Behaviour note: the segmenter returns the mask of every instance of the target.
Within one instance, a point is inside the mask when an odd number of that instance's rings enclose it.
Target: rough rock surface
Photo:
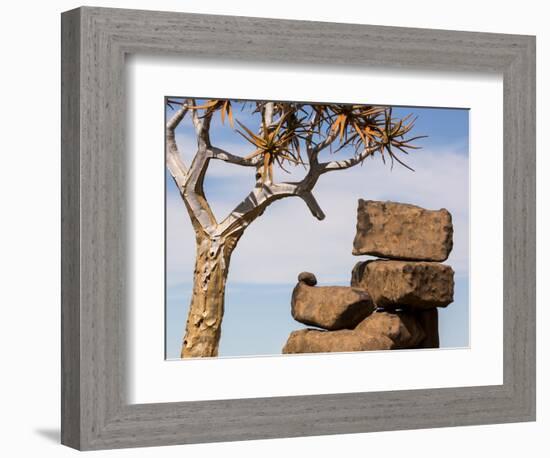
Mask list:
[[[318,283],[317,282],[316,276],[312,273],[308,272],[301,272],[298,276],[298,282],[303,282],[309,286],[314,286]]]
[[[353,330],[326,331],[310,329],[306,329],[292,332],[282,350],[283,354],[295,353],[344,352],[361,351],[388,350],[404,348],[413,348],[423,341],[425,335],[422,328],[412,313],[402,312],[397,313],[375,312],[363,321]]]
[[[388,313],[390,312],[375,312],[357,326],[354,332],[360,335],[377,336],[382,336],[391,340],[393,344],[391,349],[408,348],[413,348],[422,342],[425,337],[424,331],[414,313],[406,312]]]
[[[414,205],[391,202],[372,201],[360,199],[358,204],[357,225],[357,230],[353,245],[353,255],[372,255],[385,258],[406,260],[443,261],[448,257],[453,245],[453,228],[451,215],[446,209],[436,210],[428,210]]]
[[[380,350],[390,350],[394,345],[392,340],[383,336],[376,336],[362,335],[352,330],[327,331],[307,329],[297,331],[293,331],[290,335],[282,351],[283,354],[300,353],[352,352],[357,351]]]
[[[392,261],[387,260],[375,260],[357,264],[353,269],[351,286],[365,289],[378,307],[402,306],[407,308],[422,309],[437,307],[445,307],[453,301],[454,289],[454,271],[450,266],[432,262]]]
[[[425,336],[418,346],[418,348],[439,348],[440,344],[439,338],[438,317],[438,312],[437,308],[427,309],[428,310],[417,311],[415,315],[425,334]]]
[[[331,286],[317,287],[309,286],[302,281],[297,284],[292,293],[291,312],[294,319],[304,324],[319,327],[330,330],[347,329],[353,329],[356,325],[373,312],[374,304],[366,291],[356,288],[340,286]]]

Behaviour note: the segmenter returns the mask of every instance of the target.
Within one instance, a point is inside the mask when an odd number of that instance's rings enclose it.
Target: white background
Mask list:
[[[151,58],[136,56],[127,61],[129,108],[128,126],[131,186],[131,242],[130,359],[131,403],[142,403],[393,390],[502,384],[502,77],[494,74],[485,75],[369,69],[350,73],[348,69],[333,69],[320,72],[314,68],[280,67],[276,70],[249,64],[210,63],[208,67],[198,61]],[[421,350],[402,352],[367,352],[349,355],[311,355],[171,361],[164,361],[164,311],[162,307],[150,307],[164,298],[164,173],[151,174],[151,170],[162,170],[162,158],[149,152],[164,150],[163,129],[153,129],[164,116],[163,98],[167,94],[184,94],[190,86],[197,95],[213,90],[223,96],[245,99],[269,97],[278,100],[322,100],[326,102],[361,102],[470,108],[470,181],[472,197],[470,204],[471,276],[470,349]],[[326,87],[332,80],[340,83],[327,94]]]
[[[69,456],[77,453],[58,445],[59,405],[59,269],[59,191],[59,12],[79,5],[70,1],[44,2],[29,1],[9,4],[3,8],[0,28],[2,48],[1,149],[0,188],[2,199],[1,253],[2,257],[2,313],[0,339],[2,370],[0,397],[2,438],[0,449],[5,456]],[[99,452],[97,456],[180,456],[184,454],[205,457],[247,457],[309,454],[318,457],[361,453],[371,455],[421,457],[459,457],[485,455],[507,457],[548,455],[549,398],[542,386],[548,386],[548,314],[542,305],[548,302],[548,291],[543,284],[549,273],[542,261],[548,253],[548,239],[540,235],[538,243],[538,303],[537,319],[538,339],[538,419],[536,423],[468,427],[307,438],[198,445],[149,449]],[[455,2],[394,0],[386,7],[374,8],[364,1],[311,1],[279,0],[275,3],[237,0],[186,1],[94,1],[96,5],[209,13],[334,21],[510,33],[538,34],[538,151],[547,151],[550,146],[542,136],[550,120],[547,89],[542,84],[550,78],[548,44],[550,40],[544,2],[526,0],[522,2],[483,2],[466,0]],[[548,233],[548,217],[542,211],[550,185],[541,179],[549,173],[547,156],[538,154],[538,234]]]

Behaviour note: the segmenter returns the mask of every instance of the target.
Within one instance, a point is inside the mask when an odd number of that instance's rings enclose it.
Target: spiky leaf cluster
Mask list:
[[[235,119],[239,127],[235,129],[251,146],[252,150],[245,158],[250,159],[256,158],[263,180],[273,181],[273,168],[275,164],[285,171],[287,165],[306,165],[302,152],[306,147],[309,151],[321,144],[329,146],[331,153],[335,154],[342,150],[348,150],[362,161],[366,158],[379,153],[384,163],[388,157],[393,167],[394,161],[410,169],[408,165],[398,157],[398,153],[408,154],[412,150],[420,148],[415,142],[424,136],[411,134],[417,120],[410,115],[401,118],[392,116],[392,108],[387,106],[352,104],[328,104],[256,101],[241,103],[242,110],[261,115],[261,125],[253,127]],[[223,124],[226,118],[234,129],[234,116],[231,99],[207,99],[193,102],[189,107],[200,112],[202,116],[213,116],[217,111]],[[167,103],[185,103],[169,99]]]

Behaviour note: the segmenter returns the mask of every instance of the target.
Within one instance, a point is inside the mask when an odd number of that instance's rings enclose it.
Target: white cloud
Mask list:
[[[357,200],[361,198],[376,200],[391,200],[415,204],[432,209],[447,208],[453,216],[454,230],[454,249],[447,263],[452,265],[458,275],[467,274],[468,267],[469,235],[469,170],[467,157],[448,151],[421,150],[411,153],[406,162],[417,171],[413,173],[397,164],[392,171],[388,165],[384,166],[378,157],[350,170],[325,174],[319,181],[314,192],[326,215],[325,221],[317,221],[299,198],[287,198],[272,204],[263,215],[248,228],[232,257],[229,282],[270,283],[293,283],[298,273],[304,270],[314,271],[321,283],[348,282],[353,264],[365,258],[351,256],[352,243],[355,232]],[[195,254],[194,237],[184,205],[177,196],[169,195],[167,202],[167,275],[169,284],[191,281]],[[216,214],[223,216],[244,197],[251,185],[244,177],[243,168],[215,161],[209,171],[212,191],[207,193]],[[278,176],[286,180],[282,172]],[[222,145],[230,150],[230,145]]]

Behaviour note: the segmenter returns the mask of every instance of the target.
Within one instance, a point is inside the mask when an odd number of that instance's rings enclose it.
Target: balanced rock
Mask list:
[[[303,282],[307,285],[310,286],[314,286],[317,284],[317,280],[315,275],[313,273],[309,272],[301,272],[298,276],[298,282]]]
[[[357,351],[380,350],[388,350],[392,348],[394,344],[392,340],[383,336],[375,336],[363,335],[353,330],[328,331],[307,329],[297,331],[293,331],[290,335],[282,351],[283,354],[302,353],[352,352]]]
[[[382,336],[385,338],[390,339],[392,343],[390,349],[414,348],[425,339],[425,332],[414,314],[405,311],[396,313],[380,312],[375,312],[358,325],[354,332],[359,335],[378,337]]]
[[[407,308],[422,309],[437,307],[445,307],[453,301],[454,289],[454,271],[450,266],[432,262],[421,262],[382,260],[375,260],[357,264],[353,270],[351,283],[352,287],[366,289],[377,307],[388,307],[402,306]]]
[[[437,210],[428,210],[414,205],[391,202],[372,201],[360,199],[358,204],[357,225],[357,230],[353,245],[353,255],[372,255],[392,259],[436,261],[440,262],[446,260],[452,248],[453,225],[451,215],[446,209]]]
[[[438,319],[438,311],[436,307],[431,309],[415,311],[415,314],[417,319],[424,332],[425,336],[418,346],[418,348],[439,348],[440,344],[439,338]]]
[[[330,330],[347,329],[352,329],[374,310],[374,305],[368,293],[361,289],[342,286],[330,286],[318,287],[310,286],[301,280],[294,289],[292,295],[291,312],[294,319],[304,324]]]

